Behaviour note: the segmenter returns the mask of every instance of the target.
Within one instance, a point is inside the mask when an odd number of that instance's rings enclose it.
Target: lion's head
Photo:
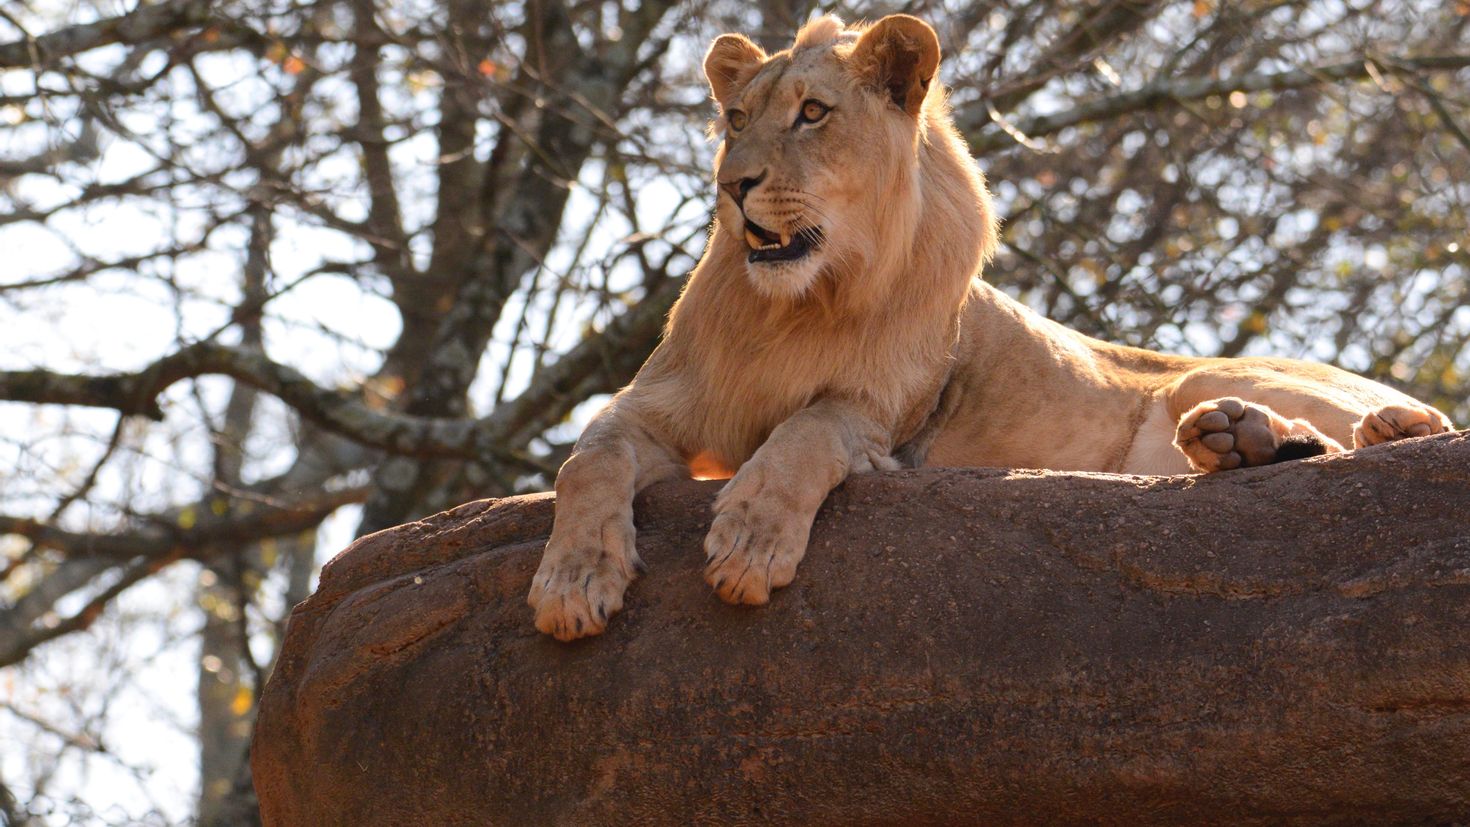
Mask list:
[[[917,18],[894,14],[866,28],[846,28],[834,17],[819,17],[801,29],[792,48],[769,55],[744,36],[729,33],[718,38],[707,53],[703,66],[721,113],[711,131],[723,139],[716,157],[717,229],[743,241],[727,248],[744,258],[745,270],[758,289],[770,297],[801,298],[823,277],[876,296],[914,266],[916,255],[973,276],[994,245],[994,223],[982,177],[953,127],[936,76],[941,51],[934,30]]]

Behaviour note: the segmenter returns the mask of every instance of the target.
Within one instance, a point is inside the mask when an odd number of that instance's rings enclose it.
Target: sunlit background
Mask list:
[[[940,75],[1005,217],[1004,248],[986,278],[1073,328],[1116,342],[1204,355],[1274,354],[1328,361],[1400,387],[1470,424],[1470,236],[1470,5],[1463,0],[907,3],[722,2],[344,2],[9,0],[0,14],[0,666],[0,824],[252,823],[257,820],[246,760],[255,703],[291,606],[309,593],[320,565],[357,536],[476,498],[545,489],[587,415],[638,368],[703,244],[713,200],[705,124],[714,112],[697,66],[710,39],[732,29],[778,50],[815,10],[853,21],[905,10],[936,25],[945,53]]]

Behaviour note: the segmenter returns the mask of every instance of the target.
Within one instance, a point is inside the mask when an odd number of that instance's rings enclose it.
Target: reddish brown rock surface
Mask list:
[[[762,609],[726,607],[702,583],[700,543],[717,483],[659,485],[638,500],[639,547],[650,567],[605,635],[566,646],[536,634],[523,598],[552,520],[550,496],[476,503],[360,540],[326,567],[319,592],[295,609],[281,660],[263,696],[254,750],[254,778],[268,825],[1162,823],[1426,823],[1470,820],[1470,436],[1455,434],[1205,478],[1138,478],[1054,473],[927,469],[854,478],[833,494],[819,516],[799,579]]]

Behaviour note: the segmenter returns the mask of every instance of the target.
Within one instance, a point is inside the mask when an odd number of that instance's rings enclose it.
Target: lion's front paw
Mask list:
[[[599,545],[574,545],[553,539],[548,545],[531,587],[527,602],[535,609],[535,621],[537,629],[564,641],[601,633],[612,615],[621,609],[626,588],[643,566],[632,546],[631,526],[621,548],[607,549]]]
[[[804,556],[813,516],[792,507],[783,499],[774,497],[742,496],[738,482],[732,480],[730,491],[721,497],[716,506],[716,516],[704,544],[708,562],[704,574],[706,580],[723,600],[730,603],[760,605],[768,602],[772,590],[786,586],[794,579],[797,567]]]
[[[1226,397],[1201,403],[1182,416],[1176,433],[1175,444],[1186,456],[1193,467],[1203,473],[1269,464],[1279,460],[1278,451],[1294,430],[1294,424],[1264,406],[1250,403],[1234,397]]]
[[[1443,413],[1426,405],[1407,406],[1403,405],[1388,405],[1366,414],[1355,427],[1353,435],[1355,449],[1400,439],[1432,435],[1453,429],[1452,423]]]

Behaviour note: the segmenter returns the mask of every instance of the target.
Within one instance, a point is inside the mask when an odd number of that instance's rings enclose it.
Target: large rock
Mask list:
[[[717,484],[688,482],[652,488],[637,504],[640,549],[650,567],[605,635],[566,646],[535,633],[524,597],[553,516],[549,495],[481,502],[361,539],[326,567],[319,592],[295,609],[279,663],[262,699],[252,766],[268,825],[1086,823],[1432,823],[1470,819],[1470,436],[1455,433],[1332,457],[1203,477],[1148,478],[983,469],[930,469],[854,477],[824,505],[796,582],[760,609],[723,606],[702,581],[700,544]]]

